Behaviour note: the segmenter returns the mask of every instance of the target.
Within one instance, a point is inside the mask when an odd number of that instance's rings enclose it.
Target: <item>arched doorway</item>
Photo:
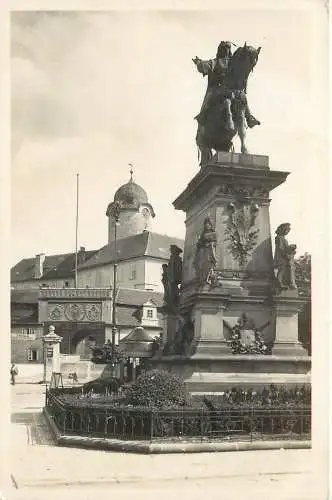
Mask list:
[[[84,329],[78,331],[73,335],[71,345],[71,350],[72,354],[79,355],[81,359],[90,359],[92,354],[91,348],[95,346],[97,342],[96,339],[90,331]]]

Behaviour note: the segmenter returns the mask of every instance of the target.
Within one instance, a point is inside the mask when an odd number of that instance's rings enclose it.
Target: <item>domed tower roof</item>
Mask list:
[[[133,181],[133,171],[131,168],[130,173],[130,177],[129,181],[118,188],[114,196],[114,200],[109,204],[107,209],[106,216],[110,215],[113,207],[116,203],[120,203],[121,209],[138,210],[143,205],[149,207],[152,217],[156,216],[155,215],[153,209],[148,200],[148,196],[145,190],[139,185]]]
[[[125,206],[137,206],[148,203],[148,197],[146,191],[140,186],[133,181],[131,176],[131,179],[125,184],[120,187],[116,192],[114,196],[114,202],[121,202]]]

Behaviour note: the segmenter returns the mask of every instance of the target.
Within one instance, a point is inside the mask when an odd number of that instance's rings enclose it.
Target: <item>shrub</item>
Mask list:
[[[236,387],[225,391],[218,395],[196,395],[192,398],[197,402],[203,402],[207,409],[211,411],[216,411],[229,409],[233,411],[237,409],[253,408],[262,409],[271,407],[276,408],[298,408],[311,405],[311,388],[309,385],[297,386],[289,388],[282,386],[276,386],[272,384],[268,387],[265,387],[257,391],[247,388]]]
[[[104,378],[98,378],[94,380],[88,382],[83,385],[83,393],[87,393],[92,391],[99,394],[118,393],[120,386],[120,380],[114,377],[106,377]]]
[[[128,389],[126,393],[126,400],[127,404],[135,406],[141,406],[153,408],[158,408],[181,407],[190,405],[191,397],[186,387],[184,380],[176,374],[171,372],[160,370],[152,370],[141,374],[133,384]]]

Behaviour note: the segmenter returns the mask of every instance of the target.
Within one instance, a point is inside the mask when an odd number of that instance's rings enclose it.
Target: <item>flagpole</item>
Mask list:
[[[77,179],[76,188],[76,228],[75,249],[75,288],[79,287],[78,286],[78,276],[77,272],[78,264],[78,224],[79,204],[79,174],[76,174]]]

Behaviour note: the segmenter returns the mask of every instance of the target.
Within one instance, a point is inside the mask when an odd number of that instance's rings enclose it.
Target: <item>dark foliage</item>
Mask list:
[[[295,271],[296,283],[298,287],[299,293],[300,296],[309,297],[311,296],[311,255],[306,253],[295,260]]]
[[[108,377],[106,378],[98,378],[94,380],[90,381],[86,383],[82,386],[82,391],[84,394],[93,392],[99,394],[111,394],[109,393],[118,394],[121,383],[120,385],[120,380],[114,377]]]
[[[121,351],[118,346],[114,346],[109,342],[108,342],[102,346],[96,346],[91,348],[92,352],[92,356],[91,361],[96,364],[110,364],[114,366],[120,362],[124,357]]]
[[[171,372],[160,370],[153,370],[140,375],[137,379],[129,388],[126,392],[126,400],[127,404],[135,406],[141,406],[154,408],[181,407],[189,405],[190,401],[190,395],[183,379],[176,374]]]
[[[254,391],[249,388],[246,389],[237,387],[230,390],[226,390],[222,394],[213,396],[196,395],[192,398],[197,402],[203,401],[206,407],[210,410],[214,411],[227,409],[254,408],[291,408],[289,407],[299,408],[311,405],[311,387],[307,385],[299,387],[287,388],[284,386],[277,386],[272,384],[268,387],[264,387],[261,391]]]
[[[295,266],[296,282],[298,287],[299,295],[304,301],[303,307],[299,313],[298,323],[299,335],[299,339],[307,350],[309,355],[311,355],[311,256],[306,253],[295,260]]]

